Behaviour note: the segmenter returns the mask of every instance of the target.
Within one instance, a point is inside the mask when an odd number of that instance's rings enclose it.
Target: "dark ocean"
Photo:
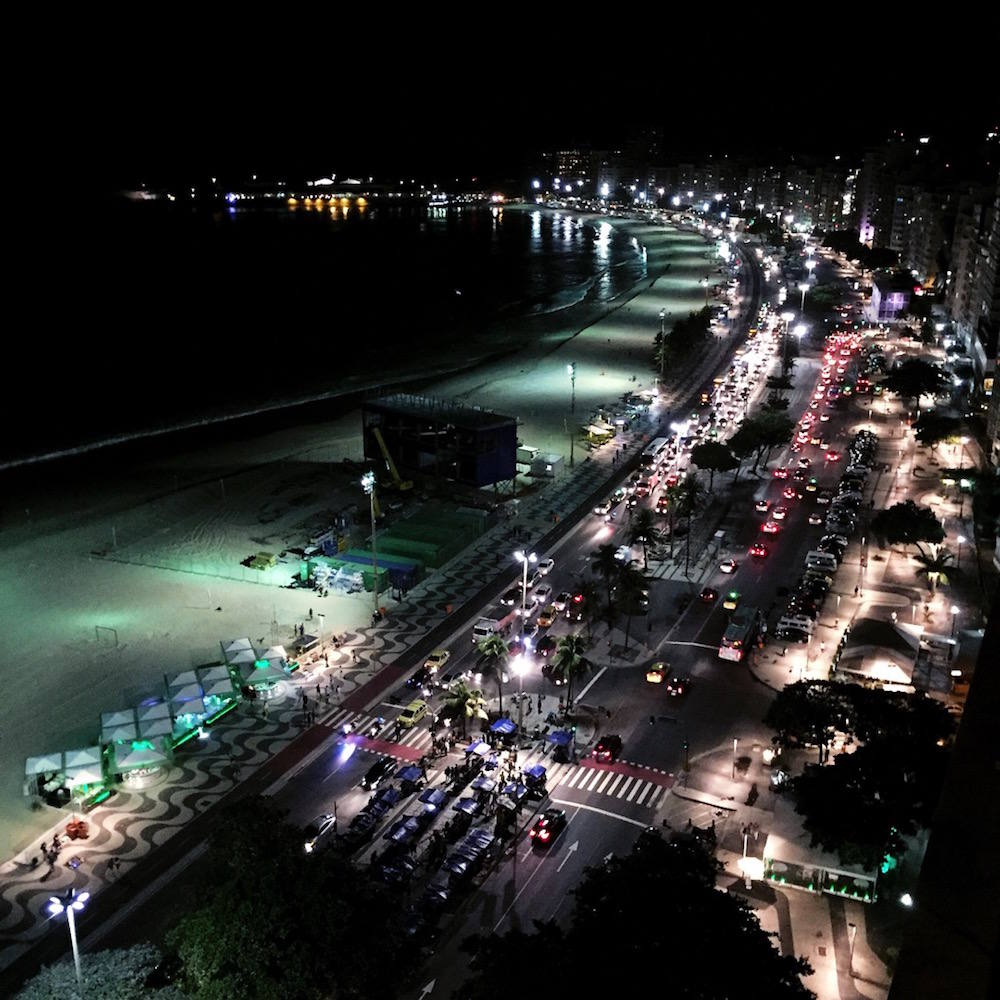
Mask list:
[[[273,203],[196,209],[178,202],[132,202],[120,197],[89,211],[60,216],[24,292],[35,302],[45,330],[36,333],[37,379],[14,379],[9,411],[33,414],[9,424],[0,446],[2,463],[322,394],[352,392],[446,366],[453,360],[516,347],[516,339],[583,319],[583,309],[614,298],[645,275],[645,258],[637,241],[605,223],[584,223],[572,216],[526,207],[433,209],[418,205],[316,208]]]

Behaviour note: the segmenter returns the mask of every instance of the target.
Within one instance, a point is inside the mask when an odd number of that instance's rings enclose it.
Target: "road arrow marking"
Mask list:
[[[560,872],[565,865],[570,859],[573,853],[577,851],[579,847],[579,842],[575,841],[567,850],[567,853],[563,860],[557,868],[557,872]]]
[[[424,986],[421,991],[420,996],[417,1000],[422,1000],[433,991],[435,987],[436,981],[432,979],[429,983]]]

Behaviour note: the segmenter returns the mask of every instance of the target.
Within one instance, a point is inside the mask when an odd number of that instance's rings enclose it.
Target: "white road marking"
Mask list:
[[[620,799],[622,798],[629,786],[633,781],[633,777],[629,776],[622,785],[616,797]]]
[[[621,774],[617,774],[614,781],[609,788],[607,793],[609,796],[613,794],[617,785],[619,784],[624,776]]]
[[[586,790],[587,792],[592,791],[597,784],[603,777],[603,772],[597,770],[593,779],[590,783]]]
[[[642,784],[638,779],[636,783],[627,797],[626,801],[631,802],[635,796]]]
[[[582,809],[590,811],[634,825],[644,829],[647,827],[647,823],[603,809],[597,807],[564,800],[559,800],[554,798],[550,800],[560,805],[576,806],[578,810]]]
[[[600,785],[597,790],[598,793],[603,793],[604,789],[608,784],[612,777],[614,777],[614,772],[608,772],[604,780]]]

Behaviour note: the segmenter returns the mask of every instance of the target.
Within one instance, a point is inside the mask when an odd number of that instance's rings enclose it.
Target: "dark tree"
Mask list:
[[[473,976],[455,995],[463,1000],[494,994],[514,969],[529,969],[535,982],[557,984],[561,996],[597,997],[622,995],[623,969],[627,969],[628,995],[651,996],[663,993],[662,956],[684,956],[670,967],[669,996],[714,1000],[737,997],[749,1000],[804,1000],[815,996],[799,979],[812,971],[805,959],[781,956],[748,904],[715,888],[719,864],[695,842],[668,843],[655,832],[644,832],[630,854],[589,869],[574,894],[574,909],[568,931],[553,922],[535,922],[533,934],[514,930],[503,936],[473,936],[462,945],[472,956]]]
[[[234,805],[213,835],[210,850],[211,882],[202,889],[200,899],[167,937],[184,965],[184,988],[193,997],[239,997],[272,1000],[329,997],[393,998],[399,996],[415,957],[402,924],[402,908],[364,872],[327,850],[308,855],[303,850],[301,832],[285,823],[283,814],[266,798],[256,798]]]
[[[711,492],[714,484],[714,473],[719,472],[726,472],[737,468],[740,464],[726,445],[716,442],[709,441],[695,446],[691,453],[691,461],[700,469],[710,472],[709,492]]]
[[[872,531],[877,535],[886,539],[889,544],[915,545],[925,555],[920,543],[939,544],[944,540],[945,530],[931,509],[918,506],[913,500],[907,499],[875,514],[871,523]]]
[[[926,411],[921,414],[915,429],[916,438],[920,444],[932,447],[943,441],[954,441],[958,439],[964,427],[964,422],[961,418],[944,415],[934,411]]]
[[[934,395],[941,392],[946,388],[947,382],[944,373],[936,366],[919,358],[908,358],[895,366],[887,375],[883,382],[884,389],[895,394],[907,402],[916,401],[918,408],[920,398],[926,395]]]

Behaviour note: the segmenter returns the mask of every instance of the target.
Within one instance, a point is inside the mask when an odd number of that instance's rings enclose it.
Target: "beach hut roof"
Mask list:
[[[171,688],[178,687],[182,687],[186,685],[198,683],[198,676],[194,670],[188,670],[172,675],[167,675],[166,680],[167,686]]]
[[[153,719],[139,723],[136,735],[140,738],[152,738],[158,736],[167,735],[172,732],[173,724],[172,719],[169,715],[163,718]]]
[[[252,644],[248,638],[241,638],[222,642],[222,648],[225,653],[235,652],[241,650],[248,649],[253,650]]]
[[[49,772],[57,772],[62,770],[63,765],[62,752],[26,758],[25,772],[26,776],[34,775]]]
[[[84,767],[96,764],[100,765],[101,757],[101,751],[99,746],[95,746],[69,751],[65,751],[64,756],[65,767],[68,772],[70,768]]]
[[[170,708],[166,701],[158,701],[150,704],[139,706],[136,714],[141,722],[157,719],[169,719],[171,715]]]

